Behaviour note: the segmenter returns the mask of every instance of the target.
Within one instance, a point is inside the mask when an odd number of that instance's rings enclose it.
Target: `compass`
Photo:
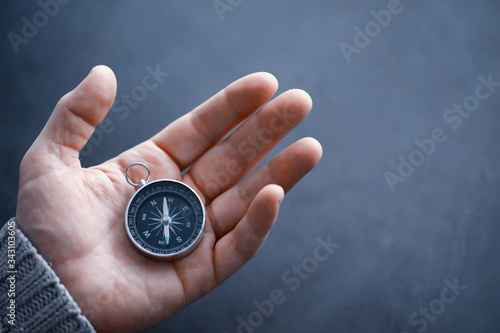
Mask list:
[[[149,168],[145,164],[137,162],[129,166],[126,172],[126,178],[129,184],[139,188],[131,198],[126,209],[125,222],[127,233],[133,245],[143,254],[154,259],[169,260],[178,259],[188,254],[196,248],[202,236],[205,223],[205,216],[204,205],[195,191],[187,185],[179,181],[167,179],[156,180],[148,183],[150,176]],[[137,183],[133,183],[128,176],[129,169],[135,166],[141,166],[147,169],[148,173],[147,180],[141,180]]]

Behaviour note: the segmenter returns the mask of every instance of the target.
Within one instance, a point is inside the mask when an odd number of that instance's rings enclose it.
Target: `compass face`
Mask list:
[[[139,189],[130,200],[126,211],[125,222],[128,235],[134,245],[143,253],[154,258],[171,260],[179,258],[194,250],[200,239],[203,231],[205,220],[204,206],[197,194],[188,185],[172,180],[158,180],[147,184]]]

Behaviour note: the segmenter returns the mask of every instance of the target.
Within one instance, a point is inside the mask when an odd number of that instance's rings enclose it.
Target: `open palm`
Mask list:
[[[191,112],[171,124],[151,139],[98,166],[85,169],[80,166],[79,153],[112,105],[116,92],[116,80],[110,68],[98,65],[79,86],[60,100],[45,127],[24,158],[20,170],[20,186],[16,218],[20,227],[48,262],[97,330],[108,331],[138,331],[157,325],[189,304],[212,290],[230,276],[255,255],[263,243],[276,219],[284,193],[317,164],[321,156],[321,147],[315,139],[305,138],[293,144],[243,181],[256,167],[265,155],[294,127],[304,119],[311,107],[311,100],[305,92],[292,89],[265,105],[278,88],[274,76],[264,73],[252,74],[233,83]],[[205,206],[207,216],[204,235],[198,247],[188,256],[173,262],[155,261],[140,254],[127,239],[124,223],[125,206],[135,190],[125,180],[125,169],[134,162],[145,162],[151,170],[151,179],[175,179],[186,183],[198,193]],[[146,178],[140,167],[130,171],[132,179]]]

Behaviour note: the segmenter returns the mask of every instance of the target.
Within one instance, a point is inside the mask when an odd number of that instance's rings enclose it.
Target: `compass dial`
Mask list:
[[[133,244],[144,254],[161,259],[177,259],[193,251],[200,239],[203,231],[205,220],[204,206],[197,194],[188,185],[172,180],[159,180],[147,184],[139,189],[130,200],[125,218],[127,232]]]

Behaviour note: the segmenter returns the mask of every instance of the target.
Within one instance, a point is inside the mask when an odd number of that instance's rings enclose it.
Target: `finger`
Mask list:
[[[208,199],[213,199],[238,182],[251,172],[258,164],[280,141],[288,133],[305,118],[311,109],[312,105],[311,99],[307,93],[301,90],[291,90],[284,93],[255,113],[238,128],[227,138],[218,144],[200,158],[192,167],[186,175]]]
[[[317,140],[310,138],[305,138],[295,143],[281,152],[269,162],[243,182],[227,191],[215,199],[207,208],[207,213],[213,222],[213,228],[217,239],[221,238],[233,229],[238,221],[244,216],[254,198],[261,189],[268,184],[276,184],[282,187],[286,193],[302,178],[317,165],[322,155],[322,148]]]
[[[255,73],[242,78],[234,82],[201,105],[168,126],[162,131],[152,138],[153,142],[177,162],[181,170],[192,164],[197,158],[227,135],[237,125],[257,110],[274,95],[278,86],[277,80],[270,73]]]
[[[233,274],[255,255],[263,244],[276,220],[280,205],[283,199],[284,193],[282,188],[276,185],[269,185],[262,189],[256,196],[246,214],[234,230],[218,241],[215,247],[214,259],[215,275],[217,284],[221,283]]]
[[[45,127],[37,140],[37,144],[41,145],[48,151],[63,159],[67,157],[74,158],[78,158],[78,153],[85,145],[93,133],[96,127],[106,115],[112,104],[116,94],[116,80],[112,71],[107,66],[98,66],[93,68],[86,78],[72,91],[65,95],[57,104]]]

